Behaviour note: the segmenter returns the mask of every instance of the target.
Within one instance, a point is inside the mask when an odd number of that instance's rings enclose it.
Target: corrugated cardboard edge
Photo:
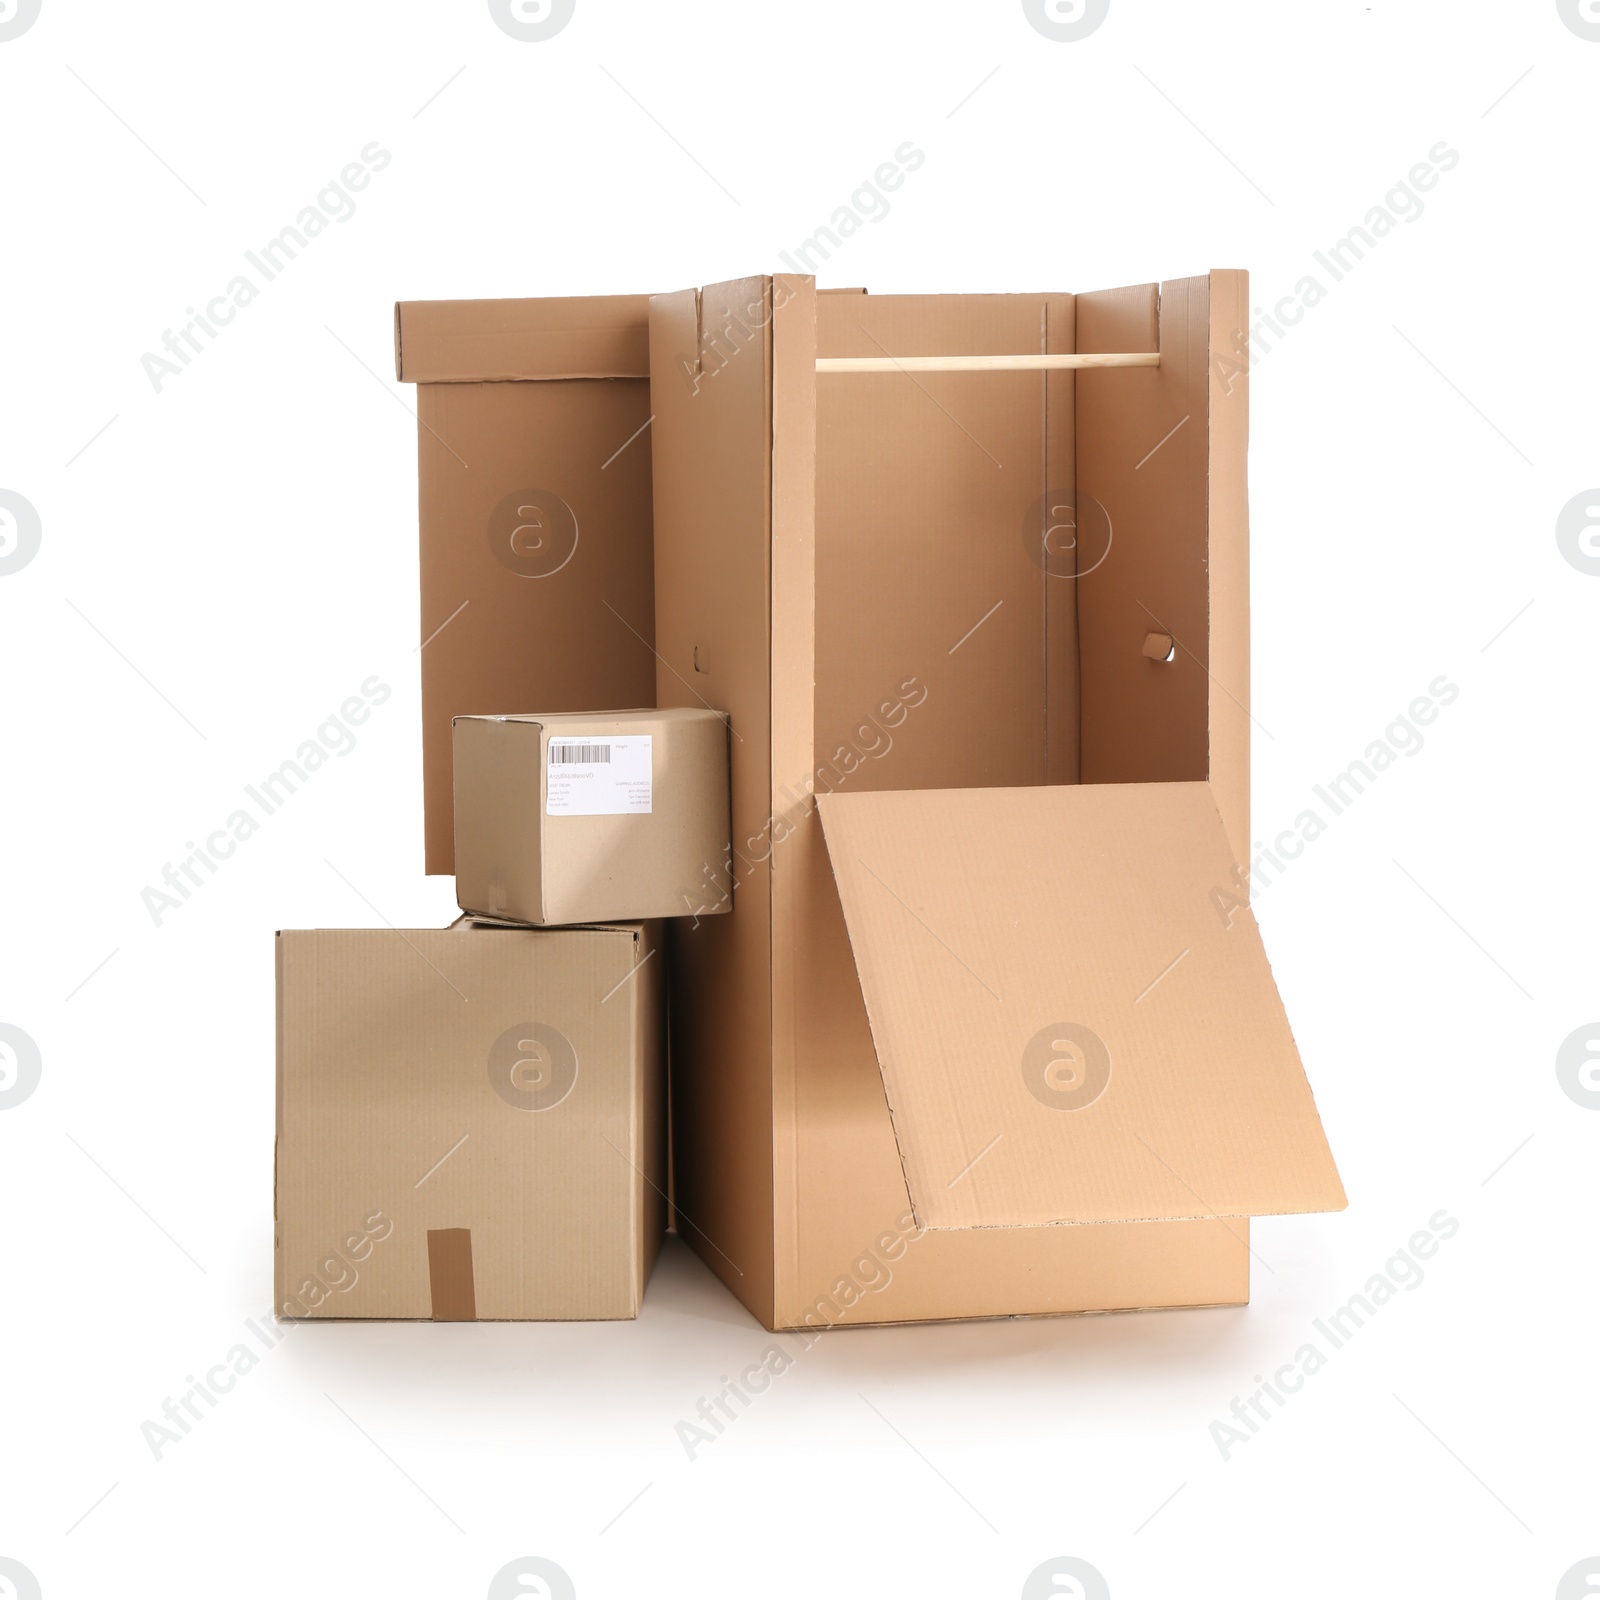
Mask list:
[[[1040,562],[1045,681],[1045,783],[1077,783],[1081,770],[1081,685],[1078,664],[1081,651],[1078,627],[1079,581],[1052,575],[1045,560]],[[1077,503],[1077,373],[1071,370],[1042,373],[1044,469],[1042,491],[1046,496],[1068,489]],[[1077,302],[1075,294],[1053,293],[1043,297],[1045,323],[1043,343],[1047,354],[1073,354],[1077,347]],[[1058,663],[1064,658],[1070,663],[1071,694],[1060,692]]]
[[[634,1230],[633,1255],[636,1266],[632,1315],[638,1317],[668,1222],[670,1180],[667,1168],[667,1065],[664,1039],[668,993],[665,975],[665,931],[658,922],[647,922],[635,933],[632,950],[633,974],[629,984],[633,1037],[638,1041],[637,1076],[631,1101],[630,1145],[636,1201],[631,1209],[631,1224]],[[660,1026],[650,1026],[653,1017]]]
[[[773,280],[771,558],[769,605],[773,734],[767,772],[774,825],[787,824],[782,851],[770,852],[766,866],[771,885],[771,1065],[773,1084],[772,1165],[774,1194],[783,1198],[773,1211],[774,1291],[763,1320],[771,1325],[784,1287],[799,1277],[798,1042],[796,955],[805,947],[800,931],[805,918],[804,888],[816,854],[825,850],[813,797],[779,790],[779,774],[812,773],[814,764],[817,402],[815,361],[818,341],[815,279],[784,275]]]
[[[657,698],[659,705],[713,705],[729,714],[735,733],[730,773],[734,845],[771,834],[771,279],[755,277],[651,298],[652,404],[655,426],[655,505]],[[726,1286],[761,1320],[770,1318],[774,1284],[772,1149],[774,1117],[770,1055],[770,874],[753,865],[741,871],[731,916],[676,923],[673,930],[672,1090],[680,1160],[675,1172],[679,1233]],[[712,675],[695,687],[692,649],[700,642],[712,647]],[[728,974],[749,971],[747,987],[733,994]]]
[[[1209,276],[1209,425],[1208,516],[1210,689],[1208,711],[1210,781],[1237,864],[1251,861],[1250,802],[1250,627],[1248,481],[1248,343],[1238,349],[1235,340],[1249,340],[1249,273],[1238,269],[1213,269]]]
[[[1235,1300],[1215,1300],[1175,1303],[1155,1302],[1075,1309],[937,1316],[867,1319],[830,1323],[779,1321],[767,1330],[773,1332],[833,1332],[863,1329],[872,1330],[906,1327],[947,1326],[953,1321],[964,1323],[989,1323],[1017,1321],[1053,1320],[1065,1317],[1092,1317],[1182,1311],[1236,1309],[1249,1303],[1248,1296]]]
[[[274,936],[275,992],[275,1048],[274,1133],[272,1179],[272,1204],[274,1247],[274,1281],[273,1316],[280,1320],[287,1300],[283,1279],[284,1265],[279,1219],[279,1156],[282,1142],[285,1068],[284,985],[284,952],[283,933],[280,929]]]

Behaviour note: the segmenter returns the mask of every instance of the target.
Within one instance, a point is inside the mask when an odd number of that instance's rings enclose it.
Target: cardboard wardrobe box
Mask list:
[[[457,899],[463,911],[530,924],[548,925],[715,914],[730,909],[726,866],[729,851],[728,722],[724,713],[696,708],[455,718],[454,759]]]
[[[754,278],[653,298],[649,311],[659,703],[711,703],[732,715],[733,913],[673,927],[672,1048],[675,1197],[681,1234],[767,1327],[1244,1303],[1248,1297],[1251,1215],[1341,1208],[1346,1202],[1247,898],[1250,722],[1246,478],[1248,285],[1242,271],[1085,294],[902,296],[818,292],[810,277]],[[818,372],[818,359],[1111,354],[1146,360],[1108,370]]]
[[[277,1130],[275,1204],[275,1305],[279,1317],[465,1320],[615,1319],[636,1317],[665,1225],[663,959],[655,924],[550,930],[485,927],[464,921],[444,930],[284,931],[277,936]]]
[[[556,299],[407,302],[395,306],[396,377],[417,387],[421,586],[420,651],[427,872],[452,872],[451,719],[458,714],[622,708],[654,704],[652,552],[646,297],[606,296]]]

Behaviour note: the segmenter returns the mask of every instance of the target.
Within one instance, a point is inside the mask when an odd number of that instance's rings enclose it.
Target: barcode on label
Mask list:
[[[629,734],[603,738],[551,737],[543,782],[545,815],[552,817],[650,815],[653,803],[653,740],[649,734]]]

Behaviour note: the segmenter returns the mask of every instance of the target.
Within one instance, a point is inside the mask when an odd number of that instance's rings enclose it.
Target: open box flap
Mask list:
[[[939,1229],[1212,1217],[1343,1209],[1344,1195],[1251,911],[1241,904],[1232,855],[1208,784],[1190,783],[871,792],[819,795],[819,807],[914,1210],[922,1226]]]

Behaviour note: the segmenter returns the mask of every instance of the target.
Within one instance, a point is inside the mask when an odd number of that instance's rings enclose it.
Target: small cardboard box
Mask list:
[[[401,381],[417,384],[421,608],[419,627],[427,873],[452,872],[451,718],[532,705],[558,711],[651,705],[655,702],[647,301],[643,295],[540,299],[408,302],[395,307],[396,372]]]
[[[729,846],[728,721],[723,712],[688,708],[607,713],[457,717],[454,731],[457,902],[469,913],[531,924],[553,925],[726,912],[731,903],[726,866]]]
[[[649,924],[550,931],[476,926],[464,921],[444,930],[285,931],[277,935],[277,1097],[275,1303],[280,1317],[464,1320],[620,1319],[636,1317],[665,1224],[663,976],[658,929]]]

